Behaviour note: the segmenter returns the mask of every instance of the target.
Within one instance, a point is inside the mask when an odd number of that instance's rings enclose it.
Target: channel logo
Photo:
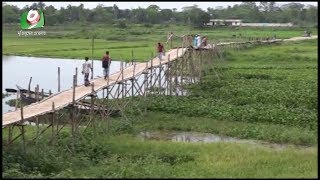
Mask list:
[[[40,10],[29,10],[29,12],[24,12],[21,16],[21,28],[24,29],[31,29],[44,27],[44,13]]]

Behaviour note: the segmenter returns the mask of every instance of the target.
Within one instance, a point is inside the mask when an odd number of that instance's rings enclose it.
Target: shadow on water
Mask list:
[[[307,148],[311,148],[307,146],[301,146],[285,144],[278,144],[261,141],[255,140],[251,140],[241,139],[230,137],[217,135],[208,133],[192,132],[183,132],[173,131],[169,132],[161,131],[155,131],[151,132],[145,131],[147,132],[141,132],[136,136],[140,139],[144,141],[149,140],[167,141],[176,142],[198,143],[207,143],[226,142],[243,143],[245,144],[258,145],[271,148],[274,149],[281,150],[288,147],[300,148],[304,149]]]

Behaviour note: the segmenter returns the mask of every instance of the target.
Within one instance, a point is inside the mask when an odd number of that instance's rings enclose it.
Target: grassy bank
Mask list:
[[[61,139],[58,146],[54,147],[43,144],[35,145],[28,148],[25,155],[18,147],[4,154],[4,170],[3,177],[51,177],[55,178],[60,177],[80,177],[85,178],[89,177],[104,178],[110,177],[117,178],[137,178],[142,177],[146,178],[151,177],[155,178],[184,177],[250,177],[272,177],[276,178],[285,177],[317,177],[317,150],[313,148],[309,149],[298,150],[290,148],[278,151],[263,147],[252,145],[225,143],[205,144],[201,145],[195,144],[151,141],[144,142],[133,138],[129,135],[110,136],[102,135],[94,137],[87,134],[87,139],[78,140],[75,146],[76,154],[70,153],[71,146],[67,147],[67,143]]]
[[[45,36],[38,36],[23,37],[18,35],[19,27],[13,26],[3,26],[3,55],[17,55],[26,56],[49,57],[72,58],[82,59],[86,56],[91,58],[92,54],[92,50],[91,39],[93,35],[97,37],[94,42],[94,48],[93,59],[100,59],[106,50],[110,51],[112,58],[120,60],[127,60],[136,59],[140,61],[145,61],[150,59],[152,53],[156,54],[156,42],[167,42],[167,34],[171,31],[180,36],[187,34],[192,34],[199,33],[203,35],[207,35],[209,42],[241,41],[250,37],[272,37],[275,33],[278,38],[286,38],[300,36],[303,34],[304,29],[300,28],[249,28],[245,27],[239,28],[209,28],[200,30],[194,29],[190,29],[186,26],[166,25],[155,25],[151,26],[141,25],[130,25],[125,29],[110,26],[98,25],[85,26],[77,25],[67,25],[61,26],[46,27],[39,30],[47,32]],[[173,41],[173,46],[181,46],[181,39],[177,39]],[[166,50],[171,49],[168,43],[165,47]],[[317,33],[316,29],[312,29],[313,34]],[[233,35],[237,36],[235,39]]]

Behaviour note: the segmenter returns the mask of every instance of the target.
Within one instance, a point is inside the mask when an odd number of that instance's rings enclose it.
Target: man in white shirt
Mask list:
[[[90,85],[89,78],[90,69],[92,74],[92,67],[89,61],[87,60],[90,58],[86,57],[85,58],[85,63],[83,63],[82,70],[82,74],[84,74],[84,82],[85,86],[86,86]]]
[[[201,43],[202,43],[200,34],[199,33],[196,39],[197,44],[197,48],[200,48],[201,47]]]

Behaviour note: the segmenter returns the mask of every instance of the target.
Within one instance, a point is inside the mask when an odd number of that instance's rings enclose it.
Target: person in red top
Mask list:
[[[164,56],[164,47],[159,41],[157,49],[158,55],[158,57],[161,61],[162,59],[163,54]]]
[[[111,62],[111,58],[109,54],[109,51],[106,51],[106,54],[103,56],[102,61],[102,66],[104,70],[103,69],[104,75],[104,79],[106,79],[109,75],[109,70]]]
[[[205,47],[207,46],[207,37],[205,35],[204,38],[202,40],[202,46]]]

